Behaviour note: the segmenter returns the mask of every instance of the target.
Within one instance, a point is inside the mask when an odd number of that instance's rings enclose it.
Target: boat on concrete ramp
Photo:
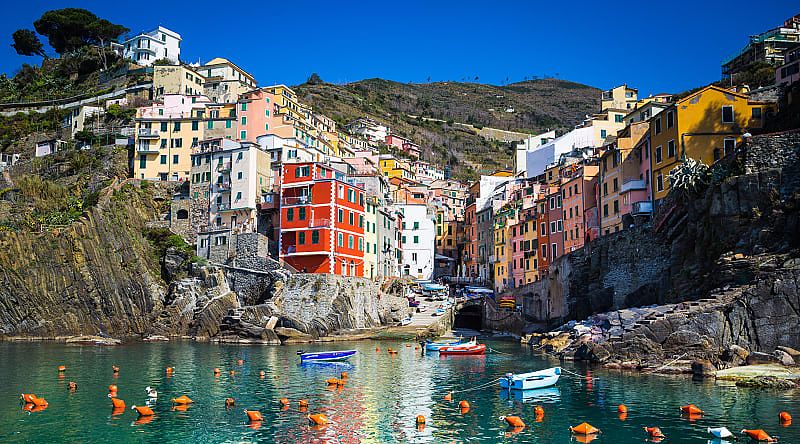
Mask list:
[[[346,361],[358,352],[355,350],[341,350],[339,351],[328,351],[308,353],[299,353],[302,362],[337,362]]]
[[[561,374],[561,367],[554,367],[538,371],[521,374],[507,373],[504,377],[500,379],[500,387],[504,389],[513,390],[530,390],[539,389],[552,386],[556,384]]]

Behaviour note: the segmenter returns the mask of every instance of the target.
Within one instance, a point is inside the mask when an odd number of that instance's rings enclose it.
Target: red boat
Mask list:
[[[486,348],[486,344],[466,344],[464,345],[449,346],[440,348],[438,352],[440,356],[447,355],[484,355]]]

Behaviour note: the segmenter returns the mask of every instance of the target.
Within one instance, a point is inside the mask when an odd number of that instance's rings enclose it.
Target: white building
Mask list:
[[[397,206],[403,216],[402,243],[402,259],[400,265],[401,275],[409,276],[423,280],[431,280],[434,276],[435,240],[436,236],[435,225],[435,217],[425,204],[403,204]]]
[[[517,144],[515,152],[515,175],[521,175],[527,178],[527,153],[536,149],[540,146],[549,142],[556,138],[556,131],[552,130],[538,135],[532,135]]]
[[[161,26],[149,32],[143,32],[133,37],[126,40],[122,43],[123,56],[140,65],[147,66],[152,65],[156,60],[165,59],[169,60],[173,63],[178,63],[180,60],[180,48],[181,36],[177,33]]]
[[[526,177],[531,178],[543,174],[547,167],[559,159],[562,154],[568,153],[577,148],[581,148],[595,146],[594,128],[590,127],[581,127],[573,130],[549,142],[539,146],[531,151],[526,151]]]
[[[88,127],[93,127],[92,122],[98,123],[97,128],[104,120],[103,116],[105,112],[104,108],[100,106],[81,105],[68,110],[69,112],[62,123],[62,127],[69,130],[68,133],[72,139],[76,133],[82,131]]]
[[[346,128],[349,133],[363,137],[372,145],[385,143],[386,138],[391,132],[390,128],[371,119],[362,117],[348,124]]]
[[[286,138],[271,134],[258,136],[256,139],[258,144],[266,151],[270,153],[270,160],[272,165],[271,182],[274,186],[280,184],[280,173],[282,163],[297,162],[322,162],[328,157],[320,151],[315,148],[310,146],[300,139],[295,137]]]
[[[224,58],[217,57],[197,68],[197,72],[206,78],[205,87],[205,95],[215,102],[224,103],[234,103],[238,101],[240,95],[257,87],[256,81],[253,76],[232,62]]]

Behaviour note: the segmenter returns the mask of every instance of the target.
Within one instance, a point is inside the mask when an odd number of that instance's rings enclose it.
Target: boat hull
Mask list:
[[[458,355],[484,355],[486,347],[484,344],[478,344],[476,345],[466,345],[443,347],[439,349],[439,356]]]
[[[502,389],[521,390],[531,390],[550,387],[556,384],[561,374],[560,366],[555,368],[529,373],[516,375],[512,374],[500,379],[500,386]]]
[[[301,362],[334,362],[345,361],[353,356],[358,352],[355,350],[344,350],[342,351],[336,351],[312,353],[305,353],[301,355]]]

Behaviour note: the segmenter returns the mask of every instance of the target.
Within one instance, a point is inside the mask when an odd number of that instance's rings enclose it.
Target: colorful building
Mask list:
[[[561,189],[563,220],[563,252],[568,253],[582,248],[587,241],[587,222],[585,216],[586,211],[597,206],[595,191],[599,169],[596,163],[596,159],[589,159],[566,167],[562,170],[563,183]]]
[[[318,162],[300,162],[282,164],[281,203],[281,229],[279,241],[280,257],[300,272],[336,274],[347,276],[364,276],[364,247],[365,197],[364,187],[340,171]]]
[[[600,231],[603,235],[623,230],[627,224],[622,222],[625,215],[630,215],[633,203],[649,200],[648,191],[648,182],[641,170],[641,158],[634,149],[646,137],[649,130],[649,121],[640,121],[631,124],[618,133],[618,137],[610,144],[606,148],[600,157],[599,197],[600,205]]]

